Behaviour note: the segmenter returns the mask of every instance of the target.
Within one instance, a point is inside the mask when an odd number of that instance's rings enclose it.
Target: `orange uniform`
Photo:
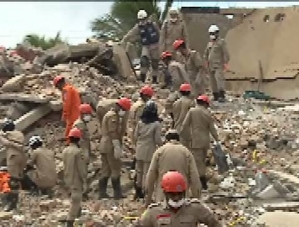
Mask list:
[[[75,89],[72,85],[66,84],[63,88],[62,97],[63,101],[62,120],[66,121],[65,137],[68,142],[68,136],[69,132],[72,128],[74,122],[79,118],[80,114],[79,107],[81,103],[80,95],[76,88]]]
[[[9,185],[10,178],[10,174],[6,172],[0,172],[0,192],[5,193],[9,192],[11,191]]]

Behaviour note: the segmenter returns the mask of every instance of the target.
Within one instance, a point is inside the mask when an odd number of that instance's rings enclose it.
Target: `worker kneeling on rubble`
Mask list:
[[[211,87],[215,101],[221,102],[225,101],[225,81],[224,77],[223,72],[228,70],[229,54],[224,39],[219,38],[219,29],[217,25],[211,25],[208,30],[210,37],[210,41],[207,46],[204,53],[204,58],[206,62],[206,66],[208,70],[210,75],[210,79]]]
[[[189,149],[190,149],[191,142],[190,137],[190,133],[186,131],[186,134],[180,132],[182,124],[190,108],[195,107],[195,101],[190,97],[191,95],[191,85],[186,83],[185,83],[180,86],[180,91],[181,97],[173,103],[172,113],[174,124],[174,129],[175,129],[179,132],[180,138],[181,143]]]
[[[173,48],[181,53],[182,57],[184,58],[185,68],[186,71],[188,75],[192,89],[192,93],[193,97],[197,97],[198,95],[206,93],[205,92],[205,77],[203,73],[204,65],[199,53],[195,50],[190,50],[192,49],[187,48],[185,41],[186,40],[178,39],[173,44]]]
[[[122,39],[121,43],[130,42],[134,42],[140,39],[142,47],[141,60],[140,78],[142,82],[145,82],[147,73],[151,63],[152,69],[152,79],[153,83],[157,83],[158,70],[159,62],[159,42],[160,30],[157,24],[149,19],[146,10],[139,10],[137,14],[138,22]]]
[[[81,103],[80,95],[76,88],[69,84],[68,84],[63,76],[58,76],[54,78],[54,86],[59,89],[62,93],[63,106],[62,115],[62,121],[65,122],[66,126],[65,134],[65,138],[68,142],[68,136],[69,132],[72,128],[74,122],[79,118],[80,114],[79,107]]]
[[[27,170],[24,177],[22,181],[22,189],[26,190],[27,189],[37,193],[39,189],[43,193],[47,193],[47,189],[49,189],[55,186],[57,180],[57,176],[55,162],[55,156],[54,152],[43,147],[43,143],[40,136],[32,136],[29,140],[29,145],[32,150],[30,157],[27,163]]]
[[[74,121],[73,128],[79,128],[82,134],[82,138],[80,140],[80,148],[83,150],[86,161],[88,163],[90,157],[91,151],[90,139],[90,135],[87,123],[91,121],[92,115],[92,109],[90,105],[88,104],[82,104],[79,106],[80,116],[75,122]]]
[[[196,227],[200,224],[204,224],[209,227],[222,227],[222,225],[216,218],[212,211],[204,204],[199,200],[195,198],[191,199],[186,198],[186,193],[188,189],[187,181],[185,177],[180,172],[174,171],[167,171],[162,177],[160,183],[162,189],[165,196],[165,200],[163,203],[159,203],[151,204],[143,214],[138,222],[137,227],[156,227],[161,226],[182,227],[180,226]]]
[[[169,130],[165,136],[167,143],[161,147],[156,150],[153,156],[148,172],[146,179],[145,190],[146,194],[146,205],[148,205],[151,201],[154,190],[156,184],[156,202],[160,202],[164,199],[164,195],[159,184],[164,174],[169,171],[174,170],[179,172],[183,174],[187,180],[188,189],[191,188],[192,197],[199,198],[201,193],[201,185],[199,179],[199,175],[196,166],[194,158],[191,152],[184,146],[179,142],[180,138],[178,132],[175,130]]]
[[[121,174],[121,164],[122,144],[122,140],[126,132],[127,128],[127,121],[129,113],[131,106],[131,100],[127,98],[122,98],[117,101],[117,105],[105,114],[103,121],[101,125],[102,129],[102,137],[100,143],[100,150],[102,163],[101,176],[99,182],[99,198],[109,198],[109,195],[107,193],[107,186],[108,180],[111,176],[111,180],[114,192],[114,198],[119,199],[124,198],[121,191],[121,184],[120,180]]]
[[[136,161],[137,159],[136,168],[136,172],[137,176],[135,189],[136,191],[135,198],[144,198],[143,191],[145,185],[145,179],[154,153],[158,146],[162,145],[161,133],[162,127],[158,115],[158,111],[156,103],[151,100],[146,103],[146,104],[135,131],[136,143]]]
[[[67,222],[67,227],[72,227],[75,219],[81,215],[81,204],[83,193],[87,187],[87,166],[83,151],[80,147],[79,143],[82,136],[81,131],[77,128],[72,128],[69,133],[68,138],[70,142],[69,146],[64,149],[63,152],[64,176],[65,183],[70,190],[71,194],[71,206],[68,213]]]
[[[210,102],[209,97],[205,95],[202,95],[197,98],[197,106],[189,110],[185,118],[181,129],[181,133],[187,133],[191,134],[191,151],[195,159],[200,178],[201,183],[204,189],[208,189],[206,174],[206,162],[207,152],[210,147],[210,133],[217,142],[219,141],[217,132],[215,127],[214,120],[211,114],[208,109]]]
[[[0,133],[0,143],[2,143],[6,150],[6,159],[8,172],[11,175],[9,185],[12,192],[8,192],[6,200],[8,201],[6,208],[5,206],[5,211],[9,211],[15,209],[17,206],[19,196],[18,191],[20,188],[20,182],[24,175],[24,168],[26,167],[27,157],[24,150],[24,137],[23,133],[15,129],[15,123],[10,119],[6,119],[3,125],[2,131]]]

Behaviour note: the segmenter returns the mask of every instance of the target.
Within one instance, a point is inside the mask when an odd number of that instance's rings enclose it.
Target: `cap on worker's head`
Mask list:
[[[32,136],[29,140],[29,146],[32,146],[36,143],[42,143],[42,138],[40,136],[36,135],[34,136]]]
[[[140,94],[145,95],[151,97],[153,96],[154,92],[154,90],[152,89],[153,88],[147,85],[146,85],[144,86],[140,89]]]
[[[183,83],[185,84],[181,84],[180,89],[181,92],[190,92],[191,90],[191,85],[187,83]]]
[[[162,60],[168,57],[172,57],[172,56],[171,52],[165,51],[166,52],[162,52],[161,57]]]
[[[59,82],[65,79],[63,76],[59,75],[60,76],[56,76],[53,81],[54,86],[56,87]]]
[[[173,8],[169,9],[169,14],[172,15],[178,15],[179,13],[177,9],[176,8]]]
[[[169,134],[179,134],[177,130],[175,129],[170,129],[166,132],[165,136],[167,136]]]
[[[199,95],[197,98],[198,101],[202,101],[208,103],[206,104],[210,104],[210,100],[208,96],[206,95]]]
[[[68,135],[69,139],[70,137],[77,138],[81,138],[82,137],[82,133],[80,129],[76,128],[72,128],[69,133]]]
[[[185,41],[181,39],[177,39],[179,40],[175,40],[173,44],[173,48],[176,50],[182,45],[186,42]]]
[[[92,109],[90,105],[88,104],[82,104],[79,106],[79,110],[81,114],[91,114],[92,113]]]
[[[219,27],[216,25],[211,25],[208,30],[209,33],[215,33],[215,32],[219,31]]]
[[[183,175],[180,173],[176,171],[169,171],[163,175],[161,183],[161,186],[164,192],[175,193],[183,192],[186,191],[187,187],[186,181]]]
[[[144,107],[144,111],[143,109],[144,112],[152,113],[156,113],[158,112],[158,108],[156,103],[152,100],[151,99],[147,101]]]
[[[120,98],[117,103],[124,111],[129,111],[131,107],[131,100],[127,98]]]
[[[144,10],[139,10],[137,14],[137,18],[140,20],[147,18],[147,12]]]

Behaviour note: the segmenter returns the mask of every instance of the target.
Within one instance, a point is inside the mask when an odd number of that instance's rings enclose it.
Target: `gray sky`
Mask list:
[[[90,28],[90,22],[95,18],[103,15],[109,12],[112,1],[108,2],[0,2],[0,7],[1,11],[0,18],[0,45],[3,45],[7,47],[13,47],[19,42],[21,42],[24,36],[30,33],[34,33],[48,37],[54,37],[58,31],[61,31],[62,37],[67,39],[70,43],[75,44],[85,41],[86,38],[92,35]],[[280,6],[299,5],[299,2],[194,2],[178,1],[173,4],[174,7],[189,6],[208,6],[231,7],[257,7]]]

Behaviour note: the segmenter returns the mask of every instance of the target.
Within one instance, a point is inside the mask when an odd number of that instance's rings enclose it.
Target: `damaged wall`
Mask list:
[[[247,80],[263,80],[261,90],[274,97],[281,99],[293,99],[299,96],[299,84],[296,78],[299,72],[299,53],[296,48],[298,41],[299,28],[297,24],[299,17],[299,7],[292,7],[258,9],[249,16],[245,18],[242,23],[233,28],[227,33],[226,40],[231,57],[230,64],[230,68],[231,72],[227,73],[226,80],[232,80],[228,83],[233,90],[237,89],[241,92],[240,88],[248,89],[253,83]],[[263,70],[263,76],[261,76],[259,69],[258,61],[261,61]]]

